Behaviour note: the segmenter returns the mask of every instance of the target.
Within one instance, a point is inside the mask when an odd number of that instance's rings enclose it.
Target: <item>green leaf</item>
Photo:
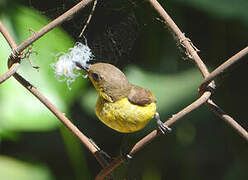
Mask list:
[[[0,179],[7,180],[50,180],[54,179],[49,170],[46,166],[38,164],[33,164],[22,161],[12,158],[5,156],[0,156]]]

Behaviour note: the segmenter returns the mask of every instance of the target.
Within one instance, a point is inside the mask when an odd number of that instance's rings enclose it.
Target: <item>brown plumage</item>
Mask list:
[[[119,69],[114,66],[110,64],[104,63],[98,63],[91,65],[89,71],[89,77],[95,80],[95,84],[93,83],[96,89],[100,89],[112,100],[109,100],[114,102],[126,96],[131,103],[143,106],[147,105],[153,102],[157,102],[154,96],[151,92],[150,90],[129,83],[125,75]]]

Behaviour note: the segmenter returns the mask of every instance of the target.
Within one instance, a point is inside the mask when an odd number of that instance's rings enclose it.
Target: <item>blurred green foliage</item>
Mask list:
[[[217,16],[218,18],[229,19],[235,19],[241,21],[247,25],[248,25],[248,16],[246,12],[246,8],[248,5],[248,1],[244,0],[238,0],[234,1],[230,0],[217,0],[213,2],[208,0],[175,0],[175,1],[187,6],[195,8],[203,11],[207,13],[211,16]]]
[[[163,122],[192,102],[198,97],[197,89],[202,79],[200,73],[186,57],[183,48],[179,46],[161,22],[156,20],[157,15],[150,7],[146,1],[139,1],[112,0],[99,2],[91,22],[86,29],[85,36],[97,59],[112,63],[123,69],[131,83],[151,89],[154,93],[158,101],[158,109]],[[63,127],[50,111],[12,78],[1,84],[0,93],[0,154],[0,179],[41,179],[92,179],[99,172],[100,167],[95,160],[70,132]],[[129,164],[120,167],[114,172],[118,179],[201,179],[247,179],[248,153],[247,143],[228,126],[205,107],[201,107],[184,118],[173,127],[173,131],[165,137],[160,137],[147,146],[143,151],[139,152]],[[84,20],[88,15],[91,8],[87,8],[62,24],[63,30],[59,27],[46,34],[34,43],[32,47],[36,53],[31,54],[31,59],[34,64],[40,66],[40,71],[33,69],[27,60],[23,60],[18,72],[22,75],[36,87],[63,112],[88,136],[94,140],[101,148],[112,156],[118,156],[123,135],[108,128],[95,118],[94,105],[97,98],[97,94],[88,81],[79,79],[71,85],[72,90],[68,89],[65,82],[58,82],[55,77],[51,65],[56,60],[58,52],[65,52],[78,40],[77,36],[83,26]],[[247,12],[248,0],[219,0],[215,1],[203,0],[160,0],[161,3],[179,26],[201,51],[200,55],[210,70],[214,68],[247,44]],[[67,0],[55,1],[32,1],[0,0],[0,19],[7,28],[18,44],[22,42],[31,35],[30,29],[37,31],[51,21],[43,15],[54,18],[61,14],[74,5],[76,1]],[[217,88],[215,98],[218,104],[238,120],[241,125],[247,129],[248,125],[247,121],[241,121],[248,118],[246,104],[248,100],[246,93],[248,88],[241,78],[247,76],[247,62],[242,66],[235,66],[232,74],[221,76],[217,81]],[[0,34],[0,75],[7,71],[7,58],[11,51],[4,38]],[[133,135],[136,141],[155,128],[155,124],[152,120],[145,129]],[[131,19],[132,23],[127,22]]]
[[[13,79],[13,78],[3,84],[0,91],[1,97],[1,131],[34,131],[51,130],[57,127],[59,123],[44,105],[43,105]],[[67,111],[66,103],[72,102],[73,92],[69,93],[65,91],[60,91],[66,89],[66,86],[59,84],[57,80],[54,77],[53,71],[50,65],[55,61],[56,57],[55,55],[59,52],[65,50],[72,45],[72,41],[65,33],[58,29],[55,30],[40,40],[34,43],[32,47],[38,54],[33,53],[31,56],[32,61],[40,67],[40,71],[33,69],[27,60],[24,60],[20,68],[19,72],[31,82],[47,96],[55,104],[63,111]],[[14,33],[15,40],[19,43],[26,39],[31,35],[29,31],[30,27],[34,31],[38,30],[49,22],[47,19],[38,14],[34,10],[21,6],[13,6],[12,8],[8,8],[1,17],[2,22],[8,25],[7,28]],[[1,36],[1,59],[7,59],[10,52],[8,45],[1,34]],[[6,61],[1,61],[1,74],[7,71],[7,65]],[[59,85],[54,86],[55,83]]]
[[[54,179],[51,174],[50,170],[46,167],[45,166],[33,163],[29,163],[14,159],[15,158],[12,158],[4,156],[0,156],[0,179],[20,180],[33,180],[34,178],[38,180],[50,180]]]

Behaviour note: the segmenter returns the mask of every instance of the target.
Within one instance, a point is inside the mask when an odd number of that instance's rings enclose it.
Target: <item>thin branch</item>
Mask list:
[[[8,43],[10,47],[17,45],[16,44],[15,42],[9,33],[7,29],[0,20],[0,31]]]
[[[212,101],[210,100],[207,101],[207,106],[216,114],[227,123],[239,134],[248,142],[248,132],[240,125],[231,117],[226,113]]]
[[[168,120],[164,123],[166,126],[170,126],[175,123],[180,119],[191,112],[196,109],[203,104],[210,98],[212,92],[206,91],[201,97],[185,108],[176,114],[174,115]],[[130,156],[133,156],[139,151],[146,145],[159,135],[157,132],[157,130],[155,130],[153,131],[136,143],[129,153]],[[97,176],[95,180],[101,180],[105,177],[123,162],[123,158],[119,158],[110,163],[109,166],[105,167]]]
[[[95,180],[102,180],[107,176],[116,168],[121,165],[121,164],[123,161],[123,159],[122,158],[118,158],[114,160],[109,164],[109,165],[102,169],[98,175],[96,176]]]
[[[54,28],[58,25],[62,23],[73,15],[92,1],[93,0],[83,0],[80,2],[72,8],[57,18],[45,26],[37,32],[32,34],[32,36],[26,40],[17,47],[14,41],[10,36],[7,29],[5,28],[1,22],[0,23],[0,30],[3,35],[11,47],[16,47],[13,51],[10,57],[10,59],[13,59],[9,65],[9,67],[11,67],[8,72],[7,72],[3,75],[0,78],[0,84],[6,80],[16,72],[18,68],[19,62],[16,60],[18,56],[24,49],[30,45],[35,41]],[[16,65],[12,67],[12,63],[16,63]]]
[[[35,33],[29,38],[20,44],[15,50],[20,53],[21,52],[27,47],[33,43],[35,41],[54,28],[68,19],[69,19],[76,13],[81,9],[85,7],[85,6],[91,2],[93,1],[91,0],[82,0],[76,5],[54,20],[45,26],[37,32]]]
[[[15,74],[20,64],[19,62],[13,64],[12,65],[5,74],[4,73],[1,77],[0,75],[0,84],[7,80],[8,79],[13,75]]]
[[[87,137],[81,133],[79,129],[71,123],[71,121],[64,116],[63,113],[58,110],[48,99],[44,96],[32,85],[22,77],[18,74],[15,74],[14,76],[20,84],[21,84],[28,90],[38,99],[55,115],[58,119],[60,119],[63,124],[77,136],[90,151],[90,152],[94,154],[97,150],[89,141]]]
[[[248,54],[248,47],[245,48],[230,58],[225,62],[218,67],[211,73],[205,78],[200,87],[200,91],[199,89],[200,94],[204,92],[205,89],[211,81],[229,68],[235,63],[239,61],[245,56]],[[239,134],[248,142],[248,132],[240,125],[230,116],[227,114],[217,105],[211,100],[208,100],[206,103],[207,107],[213,112],[227,123]]]
[[[204,90],[211,81],[225,71],[229,68],[235,63],[237,62],[248,54],[248,46],[246,47],[236,54],[230,58],[218,67],[205,78],[202,83],[200,87],[200,90]]]
[[[43,95],[32,85],[21,76],[17,73],[16,73],[13,75],[17,81],[21,84],[46,106],[67,128],[77,137],[92,154],[95,157],[102,167],[106,167],[108,164],[108,162],[104,159],[102,155],[99,151],[94,144],[92,144],[88,137],[83,134],[71,121],[50,102],[47,98]]]
[[[179,28],[172,19],[167,13],[157,0],[148,0],[148,1],[150,4],[158,13],[163,19],[168,27],[171,31],[175,35],[178,40],[185,48],[189,57],[190,58],[194,60],[197,66],[200,70],[204,78],[205,77],[209,74],[209,73],[205,65],[197,53],[197,50],[193,45],[189,38],[185,37],[185,35]]]
[[[203,104],[210,98],[211,94],[211,92],[210,91],[206,91],[203,95],[191,104],[186,107],[176,114],[174,115],[168,120],[164,123],[166,126],[170,126],[191,112],[199,107]],[[132,156],[138,151],[142,148],[143,148],[143,146],[147,144],[153,139],[157,136],[157,131],[155,130],[152,132],[137,143],[135,145],[132,149],[129,154]]]
[[[155,0],[147,0],[150,2],[151,6],[153,6],[164,20],[168,26],[185,48],[189,57],[193,59],[197,66],[200,70],[204,78],[208,78],[204,80],[205,87],[204,90],[202,85],[199,91],[200,95],[205,91],[207,86],[212,89],[216,88],[214,83],[213,78],[219,74],[225,69],[229,67],[230,67],[230,65],[236,62],[241,59],[241,58],[247,54],[248,50],[247,48],[244,49],[233,57],[226,63],[225,63],[214,71],[212,75],[209,78],[209,72],[201,59],[197,54],[197,50],[189,39],[184,36],[184,32],[183,34],[178,27],[170,17],[159,3]],[[223,111],[217,106],[219,109],[218,111],[212,109],[213,107],[214,106],[209,106],[207,102],[206,104],[208,108],[209,107],[217,116],[219,116],[227,122],[234,121],[232,124],[237,124],[237,123],[233,118],[229,118],[226,116],[221,116],[223,115],[219,112]],[[230,127],[233,127],[236,131],[240,130],[232,126]],[[238,133],[242,134],[244,133],[240,132]]]
[[[88,148],[90,152],[94,155],[98,150],[80,130],[67,118],[65,117],[63,113],[58,110],[48,99],[44,96],[32,85],[21,76],[20,75],[16,73],[17,74],[14,74],[15,79],[21,84],[29,91],[38,99],[55,115],[71,132],[78,137],[81,142]]]
[[[87,20],[79,36],[79,38],[82,36],[90,21],[92,17],[96,7],[97,1],[98,0],[94,0],[94,1],[91,12],[90,11],[90,15],[89,15]]]
[[[18,68],[20,63],[18,62],[20,61],[15,61],[17,62],[13,62],[7,72],[1,76],[0,77],[0,84],[7,80],[9,78],[16,72]],[[16,47],[16,44],[14,40],[9,33],[7,29],[0,20],[0,31],[8,43],[10,47]]]

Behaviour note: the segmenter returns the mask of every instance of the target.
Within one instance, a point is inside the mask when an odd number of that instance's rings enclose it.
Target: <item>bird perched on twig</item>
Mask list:
[[[100,62],[91,64],[87,67],[82,66],[78,63],[76,63],[76,66],[84,70],[87,74],[99,95],[96,104],[95,109],[97,117],[106,125],[111,128],[119,132],[125,133],[129,133],[137,131],[143,129],[148,122],[154,117],[156,118],[158,130],[163,133],[170,130],[170,128],[164,125],[160,120],[158,112],[156,112],[156,101],[155,97],[151,91],[145,88],[140,87],[129,83],[126,77],[123,72],[116,67],[110,64],[106,63],[98,63]]]

